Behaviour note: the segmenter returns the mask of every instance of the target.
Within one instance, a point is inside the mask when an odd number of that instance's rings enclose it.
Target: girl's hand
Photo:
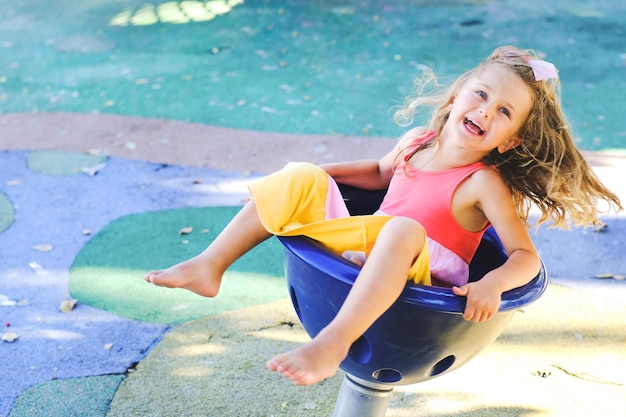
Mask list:
[[[452,290],[455,295],[466,297],[467,301],[465,310],[463,316],[465,320],[476,322],[482,322],[491,319],[497,312],[500,306],[501,300],[501,293],[498,289],[486,282],[480,281],[469,283],[460,287],[453,287]]]

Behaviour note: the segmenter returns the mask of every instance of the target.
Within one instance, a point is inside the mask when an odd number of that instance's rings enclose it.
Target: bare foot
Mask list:
[[[341,348],[339,343],[330,343],[313,339],[313,340],[294,350],[270,359],[266,364],[269,370],[275,371],[288,378],[298,385],[311,385],[333,376],[338,369],[340,364],[346,357],[349,347]]]
[[[218,293],[220,287],[223,271],[216,271],[209,261],[199,256],[195,257],[164,270],[151,271],[145,274],[144,280],[157,286],[172,288],[183,288],[205,297],[215,297]]]

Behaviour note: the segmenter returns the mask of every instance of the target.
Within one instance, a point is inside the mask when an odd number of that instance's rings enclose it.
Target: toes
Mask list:
[[[157,285],[157,281],[159,276],[160,271],[150,271],[144,275],[144,280],[149,283],[151,283]]]
[[[278,365],[277,361],[275,359],[271,359],[266,362],[266,364],[267,368],[272,371],[277,371]]]
[[[287,357],[283,356],[279,356],[270,360],[266,362],[267,368],[271,370],[277,372],[286,377],[293,380],[297,373],[298,369]]]

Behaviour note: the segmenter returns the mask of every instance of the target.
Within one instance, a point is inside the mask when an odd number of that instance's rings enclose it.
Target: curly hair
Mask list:
[[[482,159],[485,164],[496,167],[511,192],[520,217],[527,223],[530,210],[533,205],[539,208],[541,215],[537,225],[551,219],[554,226],[566,228],[571,224],[585,226],[600,223],[598,203],[602,200],[617,210],[622,209],[618,196],[606,188],[600,181],[577,148],[570,132],[566,118],[561,108],[559,79],[555,78],[537,81],[528,60],[539,59],[532,50],[521,50],[512,46],[503,46],[494,50],[492,54],[476,67],[464,73],[442,94],[424,94],[427,87],[438,84],[434,75],[428,68],[417,81],[416,94],[407,98],[403,106],[394,113],[394,121],[403,126],[411,124],[419,107],[428,106],[433,108],[428,128],[438,134],[420,149],[431,146],[438,138],[450,114],[449,106],[456,92],[469,80],[479,75],[488,68],[494,65],[504,66],[519,76],[528,87],[531,95],[531,110],[518,133],[521,143],[515,148],[504,153],[494,150]]]

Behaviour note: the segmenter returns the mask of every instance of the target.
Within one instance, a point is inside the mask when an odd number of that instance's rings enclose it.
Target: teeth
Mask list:
[[[476,134],[480,135],[484,134],[484,129],[483,131],[482,127],[477,124],[471,119],[469,118],[465,118],[465,122],[468,126],[470,130]]]

